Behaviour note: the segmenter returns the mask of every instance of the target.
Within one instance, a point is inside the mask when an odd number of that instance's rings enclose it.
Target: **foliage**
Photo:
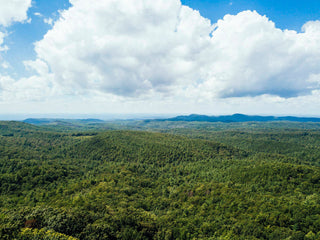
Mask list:
[[[58,233],[52,230],[38,229],[24,228],[21,232],[19,236],[21,238],[27,240],[35,240],[39,239],[50,240],[76,240],[78,239],[64,234]]]
[[[274,123],[202,124],[190,123],[179,129],[176,121],[171,127],[164,122],[154,128],[148,123],[140,128],[154,132],[126,130],[107,131],[97,128],[93,131],[57,129],[14,122],[0,122],[0,239],[7,239],[320,239],[320,178],[319,155],[320,131],[315,125]],[[122,127],[138,129],[137,124],[130,123]]]

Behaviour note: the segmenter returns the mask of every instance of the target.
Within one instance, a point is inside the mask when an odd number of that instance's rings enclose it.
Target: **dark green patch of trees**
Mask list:
[[[249,125],[206,125],[200,124],[182,128],[170,127],[156,129],[170,133],[161,133],[141,131],[66,131],[49,129],[16,122],[0,122],[0,239],[203,239],[320,239],[320,178],[319,155],[320,132],[317,128],[289,127],[282,123],[281,127],[264,123],[257,128]]]

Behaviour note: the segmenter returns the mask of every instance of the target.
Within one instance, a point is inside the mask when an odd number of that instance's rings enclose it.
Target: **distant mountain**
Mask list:
[[[22,122],[31,124],[35,125],[39,125],[48,124],[56,120],[52,119],[46,119],[38,118],[40,119],[36,118],[29,118],[22,121]]]
[[[106,121],[104,121],[99,119],[89,118],[87,119],[77,119],[77,121],[84,123],[102,123]]]
[[[61,125],[80,124],[88,124],[103,123],[104,121],[99,119],[95,119],[91,118],[87,119],[64,119],[46,118],[29,118],[22,121],[25,123],[27,123],[35,125],[46,125],[50,124],[57,125],[57,124]]]
[[[189,122],[193,121],[206,122],[227,122],[225,123],[232,122],[259,122],[280,121],[284,121],[305,122],[320,122],[320,118],[302,117],[285,116],[281,117],[269,116],[256,116],[252,115],[236,114],[231,115],[215,116],[200,115],[194,114],[190,114],[192,115],[184,116],[179,116],[171,118],[163,119],[158,119],[155,121],[185,121]]]

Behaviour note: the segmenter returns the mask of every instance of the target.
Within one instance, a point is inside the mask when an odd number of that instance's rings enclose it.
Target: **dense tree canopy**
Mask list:
[[[0,239],[225,239],[320,239],[320,131],[316,125],[273,123],[247,124],[210,123],[206,124],[187,123],[129,123],[121,126],[125,129],[141,129],[150,131],[114,130],[104,130],[112,125],[83,127],[45,126],[40,127],[18,122],[0,122]],[[111,128],[118,129],[120,125],[113,124]]]

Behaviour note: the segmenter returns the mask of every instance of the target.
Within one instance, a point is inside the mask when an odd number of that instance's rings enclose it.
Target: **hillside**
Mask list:
[[[220,116],[210,116],[204,115],[190,114],[192,115],[184,116],[178,116],[173,118],[163,119],[157,119],[157,121],[185,121],[214,122],[227,122],[225,123],[234,122],[261,122],[282,121],[303,122],[320,122],[320,118],[310,117],[303,117],[283,116],[279,117],[273,116],[253,116],[241,114],[226,115]]]
[[[282,128],[275,133],[248,129],[225,131],[205,131],[201,129],[170,129],[175,134],[125,130],[107,131],[56,132],[24,123],[12,122],[1,122],[0,135],[0,239],[73,239],[137,239],[320,239],[320,169],[312,158],[305,157],[305,145],[314,150],[312,154],[316,159],[320,152],[318,142],[320,131],[316,129],[297,130]],[[267,151],[263,151],[264,145],[269,147]],[[295,149],[294,155],[290,149]]]

